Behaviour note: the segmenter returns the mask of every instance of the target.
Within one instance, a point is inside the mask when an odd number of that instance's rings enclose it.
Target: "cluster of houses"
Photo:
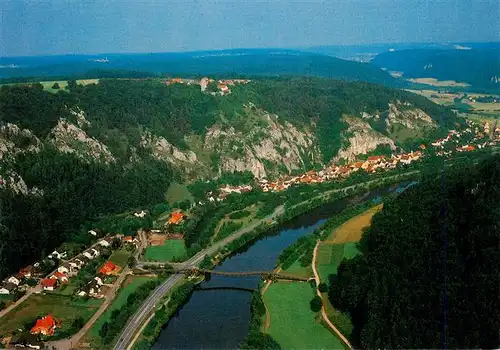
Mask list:
[[[115,275],[120,272],[121,268],[110,261],[108,261],[97,271],[97,275],[92,279],[82,288],[75,293],[82,298],[87,296],[99,299],[104,297],[104,293],[103,288],[104,284],[103,280],[106,276]]]
[[[106,237],[96,242],[98,243],[89,248],[77,256],[67,261],[64,261],[57,269],[57,270],[42,280],[41,283],[43,290],[49,291],[53,291],[59,286],[69,283],[69,279],[77,274],[79,270],[83,267],[90,261],[100,256],[103,249],[110,247],[114,237]]]
[[[362,170],[368,173],[373,173],[380,169],[395,169],[399,163],[408,164],[420,159],[422,156],[422,151],[417,151],[404,154],[390,156],[392,157],[378,156],[370,156],[364,161],[359,161],[344,165],[338,165],[334,164],[326,168],[319,171],[312,170],[300,175],[294,176],[286,176],[274,182],[270,182],[266,179],[262,179],[258,182],[263,192],[278,192],[286,189],[293,185],[300,184],[306,184],[321,183],[336,179],[349,177],[353,173]]]
[[[215,81],[215,80],[204,76],[201,80],[193,79],[173,78],[164,80],[163,83],[167,85],[179,84],[194,85],[200,85],[201,92],[207,92],[208,85],[216,83],[217,85],[217,92],[209,92],[213,95],[219,94],[220,95],[227,95],[231,93],[230,86],[233,86],[237,84],[246,84],[251,81],[247,79],[228,79]]]

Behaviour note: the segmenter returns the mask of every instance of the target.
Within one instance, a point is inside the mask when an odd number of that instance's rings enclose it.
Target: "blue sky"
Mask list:
[[[0,56],[38,55],[78,53],[140,52],[156,52],[235,48],[278,47],[293,47],[323,45],[411,42],[445,42],[498,41],[500,36],[500,0],[391,0],[269,1],[249,0],[217,1],[205,0],[201,1],[101,0],[52,0],[0,0]]]

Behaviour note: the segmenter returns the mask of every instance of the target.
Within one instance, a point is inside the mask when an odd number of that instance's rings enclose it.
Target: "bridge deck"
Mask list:
[[[266,278],[281,279],[287,280],[306,281],[313,279],[313,277],[304,277],[291,274],[281,273],[277,273],[273,271],[252,271],[236,272],[222,271],[218,271],[203,269],[174,269],[174,271],[181,273],[209,273],[211,274],[232,277],[259,276]]]

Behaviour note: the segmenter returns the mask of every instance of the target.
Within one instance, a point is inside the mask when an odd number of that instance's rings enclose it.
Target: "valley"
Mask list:
[[[498,149],[500,130],[496,124],[463,119],[427,92],[421,95],[358,82],[349,83],[325,79],[158,79],[102,79],[85,84],[70,82],[55,94],[47,84],[11,85],[1,88],[2,124],[0,131],[0,189],[5,197],[2,236],[13,248],[2,251],[4,288],[16,300],[0,316],[6,323],[0,331],[4,343],[17,344],[45,342],[58,349],[86,347],[123,349],[134,343],[139,348],[162,344],[162,325],[176,320],[174,314],[185,302],[188,314],[192,301],[189,295],[200,293],[195,285],[227,281],[228,277],[199,273],[194,268],[217,269],[246,254],[241,253],[296,218],[327,210],[331,204],[348,207],[330,219],[324,229],[329,230],[364,210],[372,195],[367,191],[421,177],[423,173],[436,172],[445,161],[450,168],[478,161]],[[327,240],[315,249],[309,243],[293,248],[294,254],[286,260],[269,261],[269,269],[277,268],[301,278],[311,278],[317,267],[317,286],[292,287],[296,282],[267,282],[263,301],[268,313],[263,322],[249,314],[250,325],[241,325],[239,340],[233,336],[226,345],[266,343],[291,346],[287,329],[303,325],[322,334],[325,342],[348,347],[352,326],[347,316],[331,306],[323,287],[343,259],[353,259],[361,232],[350,233],[347,222],[331,240],[326,233],[313,232]],[[28,333],[39,316],[32,307],[34,299],[45,313],[56,320],[54,336],[33,337]],[[300,300],[304,309],[317,292],[324,308],[287,316],[287,300]],[[27,241],[35,234],[53,238],[29,247],[15,235],[22,228]],[[36,272],[35,278],[21,276],[13,290],[8,281],[28,269]],[[86,307],[86,312],[75,318],[72,307]],[[185,276],[168,267],[194,269]],[[468,95],[472,99],[489,99],[495,97]],[[288,252],[285,245],[272,254]],[[276,299],[276,295],[290,295],[290,299]],[[25,226],[24,216],[34,218]],[[24,118],[36,114],[38,120]],[[24,265],[29,254],[31,265]],[[54,215],[49,222],[42,218]]]

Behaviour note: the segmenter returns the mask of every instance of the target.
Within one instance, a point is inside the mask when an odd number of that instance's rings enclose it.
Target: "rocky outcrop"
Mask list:
[[[90,126],[90,122],[85,118],[85,112],[82,110],[77,106],[73,109],[70,109],[70,114],[71,114],[76,117],[76,121],[78,126],[81,128],[82,128]]]
[[[11,190],[16,194],[29,195],[39,196],[43,195],[43,190],[37,189],[39,188],[34,187],[30,189],[27,185],[24,180],[20,175],[13,171],[9,170],[4,173],[5,174],[0,174],[0,189],[7,188]]]
[[[247,109],[247,114],[245,122],[238,121],[238,128],[230,122],[217,123],[206,131],[204,148],[219,154],[219,172],[250,171],[258,178],[266,177],[279,168],[288,172],[304,167],[306,158],[308,162],[321,162],[321,157],[315,136],[310,131],[301,131],[295,126],[287,122],[280,122],[278,116],[270,114],[264,111],[255,109],[251,110]]]
[[[42,146],[42,142],[29,130],[20,128],[15,124],[7,123],[0,127],[0,161],[5,157],[11,157],[24,152],[38,152]]]
[[[389,103],[389,108],[387,116],[385,120],[386,126],[387,131],[390,131],[393,125],[398,124],[403,126],[409,129],[428,128],[436,128],[437,126],[436,122],[427,114],[422,110],[418,108],[414,108],[409,102],[402,103],[398,101],[394,104]]]
[[[115,161],[115,159],[107,146],[95,139],[87,135],[87,133],[74,124],[70,123],[64,119],[60,119],[57,125],[50,131],[50,141],[56,146],[59,151],[66,153],[71,153],[76,155],[80,158],[87,161],[101,161],[107,164]]]
[[[195,153],[189,150],[184,151],[177,148],[167,141],[164,137],[155,135],[149,131],[145,131],[142,135],[140,146],[150,150],[154,158],[164,161],[168,162],[175,165],[194,165],[198,162],[197,157]]]
[[[360,118],[344,116],[343,120],[349,125],[347,130],[343,134],[344,142],[348,144],[348,146],[341,149],[333,161],[337,161],[342,158],[351,161],[355,160],[358,155],[365,154],[376,149],[380,145],[388,145],[393,150],[397,149],[393,140],[386,136],[374,130],[369,123]]]

